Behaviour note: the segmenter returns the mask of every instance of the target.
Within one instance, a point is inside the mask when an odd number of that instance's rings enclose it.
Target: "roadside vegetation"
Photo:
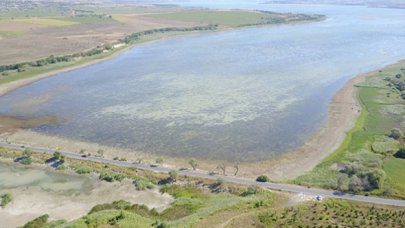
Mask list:
[[[361,107],[361,113],[354,128],[350,131],[341,147],[310,172],[292,181],[298,184],[335,189],[345,192],[368,194],[398,198],[405,199],[405,176],[401,174],[405,173],[405,160],[401,155],[405,147],[405,140],[403,134],[405,127],[405,62],[388,67],[367,77],[366,81],[358,86],[358,97]]]
[[[190,183],[185,185],[175,184],[167,184],[160,190],[173,195],[176,199],[172,206],[160,213],[143,205],[131,204],[123,200],[94,206],[86,215],[76,220],[68,222],[63,220],[51,221],[47,223],[42,223],[47,215],[42,216],[33,221],[41,222],[43,227],[102,227],[106,226],[129,227],[245,227],[403,227],[405,220],[405,212],[402,208],[365,204],[333,199],[326,200],[322,202],[309,201],[289,206],[284,206],[285,199],[277,195],[252,187],[241,189],[237,192],[214,192],[205,186],[197,183]]]
[[[108,226],[133,227],[135,223],[140,227],[213,227],[221,224],[225,227],[279,227],[288,226],[292,227],[321,226],[326,227],[330,224],[337,226],[401,227],[404,222],[404,212],[402,208],[365,204],[332,199],[321,202],[313,200],[305,203],[296,202],[291,204],[285,195],[280,195],[255,186],[243,186],[227,183],[220,179],[213,181],[187,177],[179,174],[173,170],[168,174],[158,173],[88,161],[65,158],[58,152],[51,155],[41,153],[0,148],[0,157],[14,160],[19,157],[29,154],[34,164],[40,164],[54,167],[57,172],[75,172],[79,174],[99,175],[100,179],[104,181],[121,181],[126,178],[133,180],[134,188],[141,190],[148,188],[158,188],[160,192],[172,195],[175,199],[171,206],[163,211],[158,212],[143,205],[132,204],[123,200],[97,205],[90,210],[87,215],[73,221],[57,220],[50,219],[46,214],[27,223],[24,227],[99,227]],[[62,170],[52,165],[60,160],[64,161]],[[268,178],[264,176],[259,178],[264,181]]]

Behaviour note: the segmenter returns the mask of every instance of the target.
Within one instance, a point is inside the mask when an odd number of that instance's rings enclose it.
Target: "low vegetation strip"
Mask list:
[[[81,164],[83,163],[98,167],[94,172],[100,174],[100,179],[110,181],[121,180],[121,178],[104,179],[101,174],[109,170],[116,172],[111,175],[125,175],[129,172],[136,172],[130,175],[130,178],[140,176],[155,177],[160,174],[161,175],[169,174],[171,180],[173,180],[172,174],[174,170],[177,175],[194,179],[205,180],[219,180],[222,182],[233,183],[238,185],[253,186],[281,191],[296,193],[301,193],[313,196],[318,196],[327,197],[372,203],[405,207],[405,200],[399,200],[374,197],[368,197],[352,194],[347,194],[337,191],[333,191],[313,188],[309,188],[296,185],[267,182],[260,182],[262,177],[257,181],[245,178],[231,176],[200,172],[184,169],[177,171],[167,167],[156,165],[149,165],[135,162],[133,163],[125,160],[107,159],[99,155],[93,156],[77,153],[64,151],[59,153]],[[39,161],[32,158],[30,153],[40,157],[39,162],[43,161],[45,157],[57,153],[53,150],[45,148],[30,148],[29,150],[19,151],[20,147],[26,147],[21,145],[0,143],[0,146],[7,147],[0,151],[0,156],[3,156],[14,159],[15,161],[28,166],[24,160],[29,159],[30,163]],[[9,149],[17,149],[17,151],[8,152]],[[64,169],[64,164],[56,168]],[[134,179],[134,184],[137,185]],[[143,175],[140,174],[142,170]]]
[[[358,98],[362,107],[360,116],[356,123],[355,127],[350,131],[341,147],[309,173],[299,177],[292,182],[304,185],[318,186],[335,189],[346,192],[368,194],[386,196],[397,198],[405,199],[405,179],[403,175],[399,175],[402,169],[397,167],[405,167],[405,160],[399,156],[395,156],[405,147],[405,142],[403,134],[405,127],[405,100],[403,95],[405,88],[405,62],[401,62],[374,73],[368,76],[365,82],[358,85]]]
[[[150,17],[159,19],[172,20],[203,23],[218,24],[225,26],[234,27],[250,26],[259,25],[280,24],[296,22],[301,21],[312,21],[321,20],[326,17],[319,15],[289,14],[276,13],[267,11],[248,11],[230,10],[226,11],[212,10],[211,11],[205,10],[194,10],[192,11],[188,11],[182,12],[153,14],[147,15]]]

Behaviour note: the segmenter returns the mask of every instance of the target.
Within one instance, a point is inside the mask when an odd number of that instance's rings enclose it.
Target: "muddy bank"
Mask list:
[[[144,204],[150,208],[154,208],[161,211],[169,207],[173,200],[171,196],[167,194],[161,194],[157,188],[152,190],[137,191],[130,180],[126,180],[112,183],[100,181],[94,176],[88,176],[60,173],[50,170],[38,165],[29,168],[20,166],[10,162],[0,161],[0,195],[7,192],[12,194],[13,201],[4,208],[0,208],[0,217],[2,221],[1,227],[15,227],[23,225],[27,222],[43,214],[48,214],[52,220],[59,219],[64,219],[69,221],[80,217],[88,213],[91,208],[97,204],[108,203],[118,200],[125,200],[134,204]]]

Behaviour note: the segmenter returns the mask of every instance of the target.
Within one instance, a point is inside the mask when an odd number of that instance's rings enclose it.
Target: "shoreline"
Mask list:
[[[130,49],[135,48],[141,45],[151,44],[155,42],[159,42],[171,38],[179,36],[185,36],[202,34],[205,32],[194,32],[189,33],[185,34],[175,34],[164,37],[159,38],[137,43],[118,49],[106,57],[102,57],[98,59],[89,60],[81,64],[60,69],[52,70],[51,71],[34,76],[31,76],[26,78],[13,81],[6,83],[0,84],[0,97],[5,95],[15,90],[28,85],[49,77],[55,76],[59,74],[68,72],[100,63],[106,61],[110,60],[116,57],[126,51]],[[222,32],[227,30],[212,31],[215,32]]]
[[[262,174],[267,175],[274,181],[278,181],[292,179],[304,174],[312,169],[328,156],[338,149],[346,137],[346,133],[352,129],[355,124],[360,113],[360,108],[355,85],[363,81],[369,75],[376,71],[368,72],[356,76],[347,81],[338,91],[333,97],[328,106],[328,111],[327,118],[319,129],[313,133],[311,137],[300,147],[296,149],[263,161],[255,162],[244,162],[239,164],[239,171],[238,176],[251,177],[255,177]],[[141,158],[152,163],[158,157],[164,158],[165,164],[170,167],[176,168],[189,167],[188,159],[167,157],[148,154],[137,151],[133,151],[123,148],[116,148],[104,146],[89,142],[82,142],[75,140],[42,134],[28,130],[18,129],[14,132],[10,131],[5,131],[0,134],[3,141],[9,141],[41,147],[47,147],[60,150],[79,151],[83,148],[93,153],[99,149],[106,151],[105,156],[111,158],[118,156],[135,161]],[[205,33],[209,33],[229,31],[229,29],[221,29],[216,31],[202,32],[194,32],[186,34],[175,34],[134,44],[118,50],[103,58],[91,60],[82,64],[48,72],[40,75],[27,78],[6,83],[0,85],[0,97],[19,88],[51,76],[85,67],[115,58],[123,52],[141,45],[152,43],[179,36],[199,35]],[[216,160],[199,160],[199,168],[203,171],[218,171],[216,167],[223,161]],[[233,164],[225,162],[228,167],[228,174],[233,173]],[[405,60],[401,60],[396,63],[383,66],[382,68],[398,64]]]
[[[284,24],[274,24],[256,25],[252,25],[237,27],[222,27],[217,30],[197,31],[186,32],[183,34],[170,34],[166,36],[154,39],[142,41],[116,50],[111,54],[106,56],[99,59],[89,60],[81,64],[60,69],[52,70],[48,72],[39,74],[35,76],[30,76],[26,78],[13,81],[6,83],[0,84],[0,97],[5,95],[21,87],[23,87],[48,77],[56,76],[57,74],[69,72],[78,69],[97,64],[106,61],[110,60],[116,57],[126,51],[130,49],[135,48],[141,45],[151,44],[157,42],[163,41],[167,39],[178,37],[189,36],[214,33],[218,33],[236,30],[242,29],[257,28],[264,27],[287,26],[292,26],[300,24],[313,23],[318,23],[326,20],[328,18],[326,16],[318,20],[308,21],[289,22]]]
[[[323,125],[302,146],[297,149],[264,161],[244,163],[240,163],[238,176],[249,177],[253,178],[262,174],[267,175],[274,181],[278,181],[292,179],[301,175],[309,171],[340,147],[346,136],[346,133],[352,129],[360,113],[360,108],[355,85],[363,81],[369,75],[376,71],[372,71],[356,76],[345,83],[333,97],[329,105],[327,118]],[[52,148],[60,150],[79,151],[83,148],[93,153],[99,149],[103,149],[105,158],[124,157],[129,160],[135,161],[141,157],[145,163],[153,163],[157,157],[163,157],[165,166],[176,168],[189,167],[188,159],[178,158],[173,158],[148,154],[123,148],[117,148],[100,145],[96,143],[86,142],[42,134],[28,130],[19,130],[13,133],[2,133],[2,139],[6,137],[6,141],[16,142],[33,146]],[[221,161],[215,160],[198,160],[199,164],[199,169],[203,171],[218,171],[216,168]],[[228,166],[228,174],[233,173],[232,164],[226,163]],[[401,60],[397,63],[386,66],[398,64]]]
[[[360,113],[360,106],[357,97],[357,89],[355,85],[365,80],[365,78],[378,70],[369,72],[358,75],[347,81],[338,91],[333,97],[329,105],[327,118],[323,125],[305,143],[305,144],[297,149],[264,161],[240,163],[238,176],[254,178],[259,175],[268,175],[272,181],[283,181],[297,177],[311,170],[323,160],[339,148],[346,137],[346,133],[352,129],[355,124]],[[157,157],[162,157],[164,160],[164,166],[175,168],[190,167],[188,163],[188,159],[180,158],[173,158],[148,154],[137,151],[133,151],[123,148],[116,148],[100,145],[96,143],[86,142],[82,142],[54,136],[46,135],[28,130],[19,130],[14,133],[6,133],[2,134],[2,138],[12,142],[16,142],[33,146],[50,148],[59,150],[78,151],[84,149],[93,153],[100,149],[105,150],[104,157],[112,159],[115,157],[124,157],[131,161],[136,161],[141,157],[145,163],[153,164]],[[198,160],[199,166],[199,170],[203,172],[214,171],[218,171],[216,168],[222,161],[214,160]],[[225,163],[227,166],[228,175],[233,175],[233,164]],[[394,64],[390,64],[385,66],[386,67],[404,62],[402,60]]]

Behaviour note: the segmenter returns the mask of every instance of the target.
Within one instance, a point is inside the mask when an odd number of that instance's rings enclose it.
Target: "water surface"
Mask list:
[[[325,122],[328,104],[335,92],[349,79],[360,73],[376,69],[405,57],[405,11],[396,9],[376,9],[353,6],[280,5],[212,3],[206,4],[198,3],[208,7],[216,7],[260,9],[287,12],[322,13],[329,17],[326,21],[308,24],[240,29],[233,31],[175,38],[155,43],[147,44],[129,50],[113,59],[36,82],[0,98],[0,114],[28,117],[54,115],[65,122],[59,126],[41,126],[33,129],[43,133],[157,154],[234,161],[256,161],[298,148]]]

